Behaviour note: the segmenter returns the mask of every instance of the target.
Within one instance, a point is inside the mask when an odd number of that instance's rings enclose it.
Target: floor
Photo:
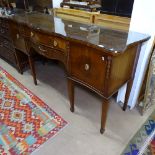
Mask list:
[[[98,155],[120,155],[124,148],[135,133],[140,127],[144,122],[153,109],[151,109],[142,117],[136,109],[131,111],[129,110],[123,112],[119,105],[112,98],[108,118],[106,132],[102,136],[99,131],[100,127],[100,118],[101,112],[100,110],[102,101],[100,97],[87,90],[80,87],[76,87],[75,92],[75,113],[71,113],[69,109],[69,104],[67,90],[67,82],[66,75],[62,67],[54,63],[48,63],[44,65],[38,62],[37,62],[36,66],[38,82],[38,86],[34,85],[29,69],[26,70],[22,76],[17,71],[17,70],[2,60],[0,58],[0,65],[35,94],[48,104],[51,108],[63,117],[69,124],[64,128],[53,138],[49,140],[31,155]]]

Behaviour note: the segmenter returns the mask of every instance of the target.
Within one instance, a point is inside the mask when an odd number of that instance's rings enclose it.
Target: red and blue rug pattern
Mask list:
[[[67,123],[63,118],[56,113],[47,105],[30,91],[26,88],[6,71],[0,67],[0,155],[27,155],[31,153],[44,143],[50,138],[59,132]]]
[[[147,120],[144,124],[135,135],[131,140],[123,152],[122,155],[155,155],[155,111],[154,111]]]

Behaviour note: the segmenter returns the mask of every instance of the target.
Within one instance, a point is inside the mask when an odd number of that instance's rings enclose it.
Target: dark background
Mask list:
[[[123,16],[128,16],[130,17],[132,12],[134,0],[101,0],[101,3],[102,7],[101,12],[111,14]]]
[[[103,13],[117,15],[122,16],[126,16],[131,17],[131,15],[133,7],[134,0],[100,0],[101,6],[102,4],[101,13]],[[28,4],[32,6],[48,7],[52,7],[52,0],[25,0],[25,1],[29,3],[25,5],[28,6]],[[24,0],[17,0],[16,1],[17,8],[25,8],[24,5]]]
[[[23,8],[24,10],[25,7],[24,2],[26,5],[27,8],[29,6],[27,5],[33,6],[48,7],[52,7],[52,0],[25,0],[25,3],[24,0],[16,0],[16,7],[19,8]]]

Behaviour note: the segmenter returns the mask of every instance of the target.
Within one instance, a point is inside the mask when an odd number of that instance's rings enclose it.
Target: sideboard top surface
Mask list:
[[[18,23],[24,24],[32,28],[32,29],[36,29],[39,31],[43,31],[49,33],[50,33],[61,36],[61,37],[65,37],[65,39],[72,39],[88,45],[93,46],[97,48],[102,50],[103,49],[114,54],[117,54],[124,51],[130,46],[139,42],[143,42],[149,39],[149,35],[128,31],[130,32],[124,32],[110,29],[99,26],[93,25],[95,24],[87,24],[71,21],[64,19],[59,18],[51,15],[42,14],[37,12],[38,13],[32,12],[34,13],[17,13],[14,15],[6,17]]]

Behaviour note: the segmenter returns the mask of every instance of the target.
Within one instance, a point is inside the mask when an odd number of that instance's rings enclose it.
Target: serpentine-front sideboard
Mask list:
[[[127,103],[132,84],[139,55],[142,43],[149,39],[149,35],[140,34],[135,32],[131,32],[125,33],[126,32],[117,31],[94,25],[90,25],[66,20],[49,15],[38,13],[21,13],[8,17],[1,17],[0,20],[7,23],[10,36],[12,40],[15,51],[20,51],[28,56],[30,66],[35,84],[37,84],[34,62],[33,55],[36,52],[50,59],[55,59],[61,61],[64,65],[67,71],[68,83],[68,90],[70,102],[70,110],[74,113],[74,84],[79,84],[88,88],[94,92],[98,94],[103,98],[102,108],[101,124],[101,128],[100,132],[103,133],[105,129],[106,122],[109,105],[109,100],[118,90],[122,86],[126,83],[128,84],[124,107],[124,111],[127,107]],[[21,65],[19,61],[17,55],[17,62],[19,70],[21,70]]]

